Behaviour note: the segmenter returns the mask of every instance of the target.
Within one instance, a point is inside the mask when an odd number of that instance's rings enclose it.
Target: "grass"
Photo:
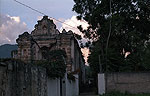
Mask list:
[[[142,94],[136,94],[124,93],[116,92],[113,92],[109,93],[102,95],[99,96],[150,96],[150,94],[142,93],[144,94],[140,93]]]

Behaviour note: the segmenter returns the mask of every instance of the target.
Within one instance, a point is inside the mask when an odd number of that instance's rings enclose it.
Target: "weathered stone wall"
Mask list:
[[[47,96],[47,84],[46,70],[42,68],[33,66],[30,64],[19,63],[15,61],[8,61],[6,62],[0,62],[0,96]]]
[[[109,73],[107,77],[107,88],[108,92],[113,91],[127,92],[132,93],[150,93],[150,72],[146,72],[148,73]]]

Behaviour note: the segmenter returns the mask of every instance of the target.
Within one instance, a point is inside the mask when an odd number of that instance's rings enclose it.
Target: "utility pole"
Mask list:
[[[101,74],[102,72],[102,67],[100,55],[98,55],[99,57],[99,68]]]

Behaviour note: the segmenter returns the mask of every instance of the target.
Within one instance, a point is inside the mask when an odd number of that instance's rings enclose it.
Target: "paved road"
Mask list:
[[[98,95],[78,95],[81,96],[100,96]]]
[[[98,95],[91,95],[95,93],[83,93],[78,96],[100,96]]]

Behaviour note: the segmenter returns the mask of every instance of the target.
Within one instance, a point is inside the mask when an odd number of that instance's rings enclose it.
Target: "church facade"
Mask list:
[[[20,59],[25,62],[29,62],[31,63],[35,61],[42,60],[43,60],[46,58],[44,54],[46,51],[47,50],[56,50],[60,49],[65,51],[67,56],[66,61],[67,69],[67,73],[76,72],[76,71],[80,73],[79,74],[80,79],[85,81],[85,62],[81,51],[77,41],[72,31],[65,32],[67,31],[65,29],[60,33],[56,26],[53,22],[53,20],[51,20],[47,17],[49,16],[43,16],[43,18],[37,22],[39,23],[35,25],[35,29],[30,34],[27,32],[22,33],[24,34],[19,35],[18,39],[16,40],[18,45],[17,59]]]

